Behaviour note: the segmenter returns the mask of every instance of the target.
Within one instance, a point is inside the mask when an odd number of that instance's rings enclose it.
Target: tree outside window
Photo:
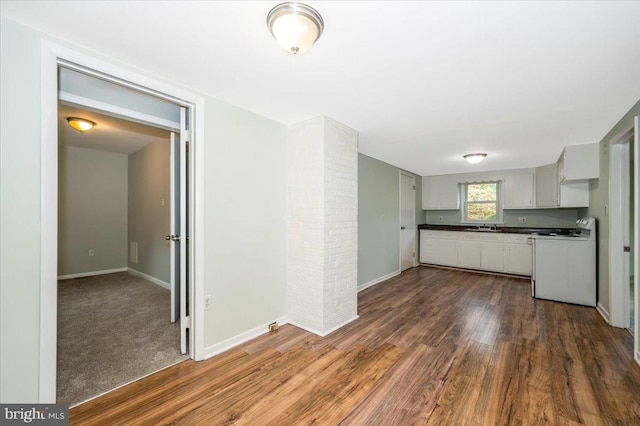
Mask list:
[[[485,182],[481,183],[471,183],[465,184],[465,203],[464,216],[463,220],[467,222],[499,222],[500,216],[498,182]]]

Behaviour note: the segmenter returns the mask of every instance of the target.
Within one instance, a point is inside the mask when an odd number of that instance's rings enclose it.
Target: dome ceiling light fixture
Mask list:
[[[274,7],[267,15],[267,25],[271,33],[280,46],[287,51],[294,54],[303,53],[307,51],[318,39],[323,32],[324,24],[322,17],[316,10],[305,4],[296,2],[285,2]]]
[[[467,154],[462,157],[470,164],[475,164],[479,163],[484,160],[484,158],[488,155],[485,153],[475,153],[471,154]]]
[[[67,120],[70,126],[82,133],[83,133],[91,129],[98,124],[94,122],[86,119],[75,117],[67,117]]]

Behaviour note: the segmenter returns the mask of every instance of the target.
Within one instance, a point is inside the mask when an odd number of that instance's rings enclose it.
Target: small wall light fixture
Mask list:
[[[271,33],[281,47],[289,52],[294,54],[303,53],[311,47],[323,32],[324,24],[322,17],[316,10],[302,3],[294,2],[286,2],[276,6],[268,13],[267,20],[267,25]]]
[[[86,119],[75,117],[67,117],[67,120],[70,126],[82,133],[87,131],[91,129],[98,124],[94,122]]]
[[[467,161],[467,162],[471,164],[475,164],[479,163],[484,160],[484,158],[488,155],[485,153],[475,153],[471,154],[467,154],[463,156]]]

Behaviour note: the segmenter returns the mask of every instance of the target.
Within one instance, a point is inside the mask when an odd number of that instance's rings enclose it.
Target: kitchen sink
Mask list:
[[[501,232],[500,230],[487,228],[466,228],[465,231],[480,232],[485,232],[496,233]]]

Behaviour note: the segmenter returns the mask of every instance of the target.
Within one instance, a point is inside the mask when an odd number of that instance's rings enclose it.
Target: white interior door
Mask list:
[[[177,261],[179,262],[178,244],[173,244],[173,236],[179,233],[179,212],[176,208],[179,203],[179,188],[175,187],[179,179],[176,177],[177,171],[177,166],[179,166],[178,156],[176,153],[179,149],[179,136],[175,133],[171,131],[170,138],[170,223],[169,235],[165,238],[170,241],[170,275],[171,307],[170,320],[173,324],[179,319],[180,309],[179,264],[177,265]]]
[[[415,213],[415,177],[401,173],[400,176],[400,263],[401,272],[414,266],[415,254],[415,238],[416,234]]]
[[[188,311],[187,270],[187,252],[188,236],[186,231],[188,214],[187,207],[187,169],[186,165],[187,147],[189,139],[189,132],[187,128],[186,108],[181,107],[181,127],[179,135],[171,132],[171,229],[167,239],[171,241],[171,255],[170,259],[171,277],[171,322],[180,321],[181,334],[181,353],[187,353]]]

